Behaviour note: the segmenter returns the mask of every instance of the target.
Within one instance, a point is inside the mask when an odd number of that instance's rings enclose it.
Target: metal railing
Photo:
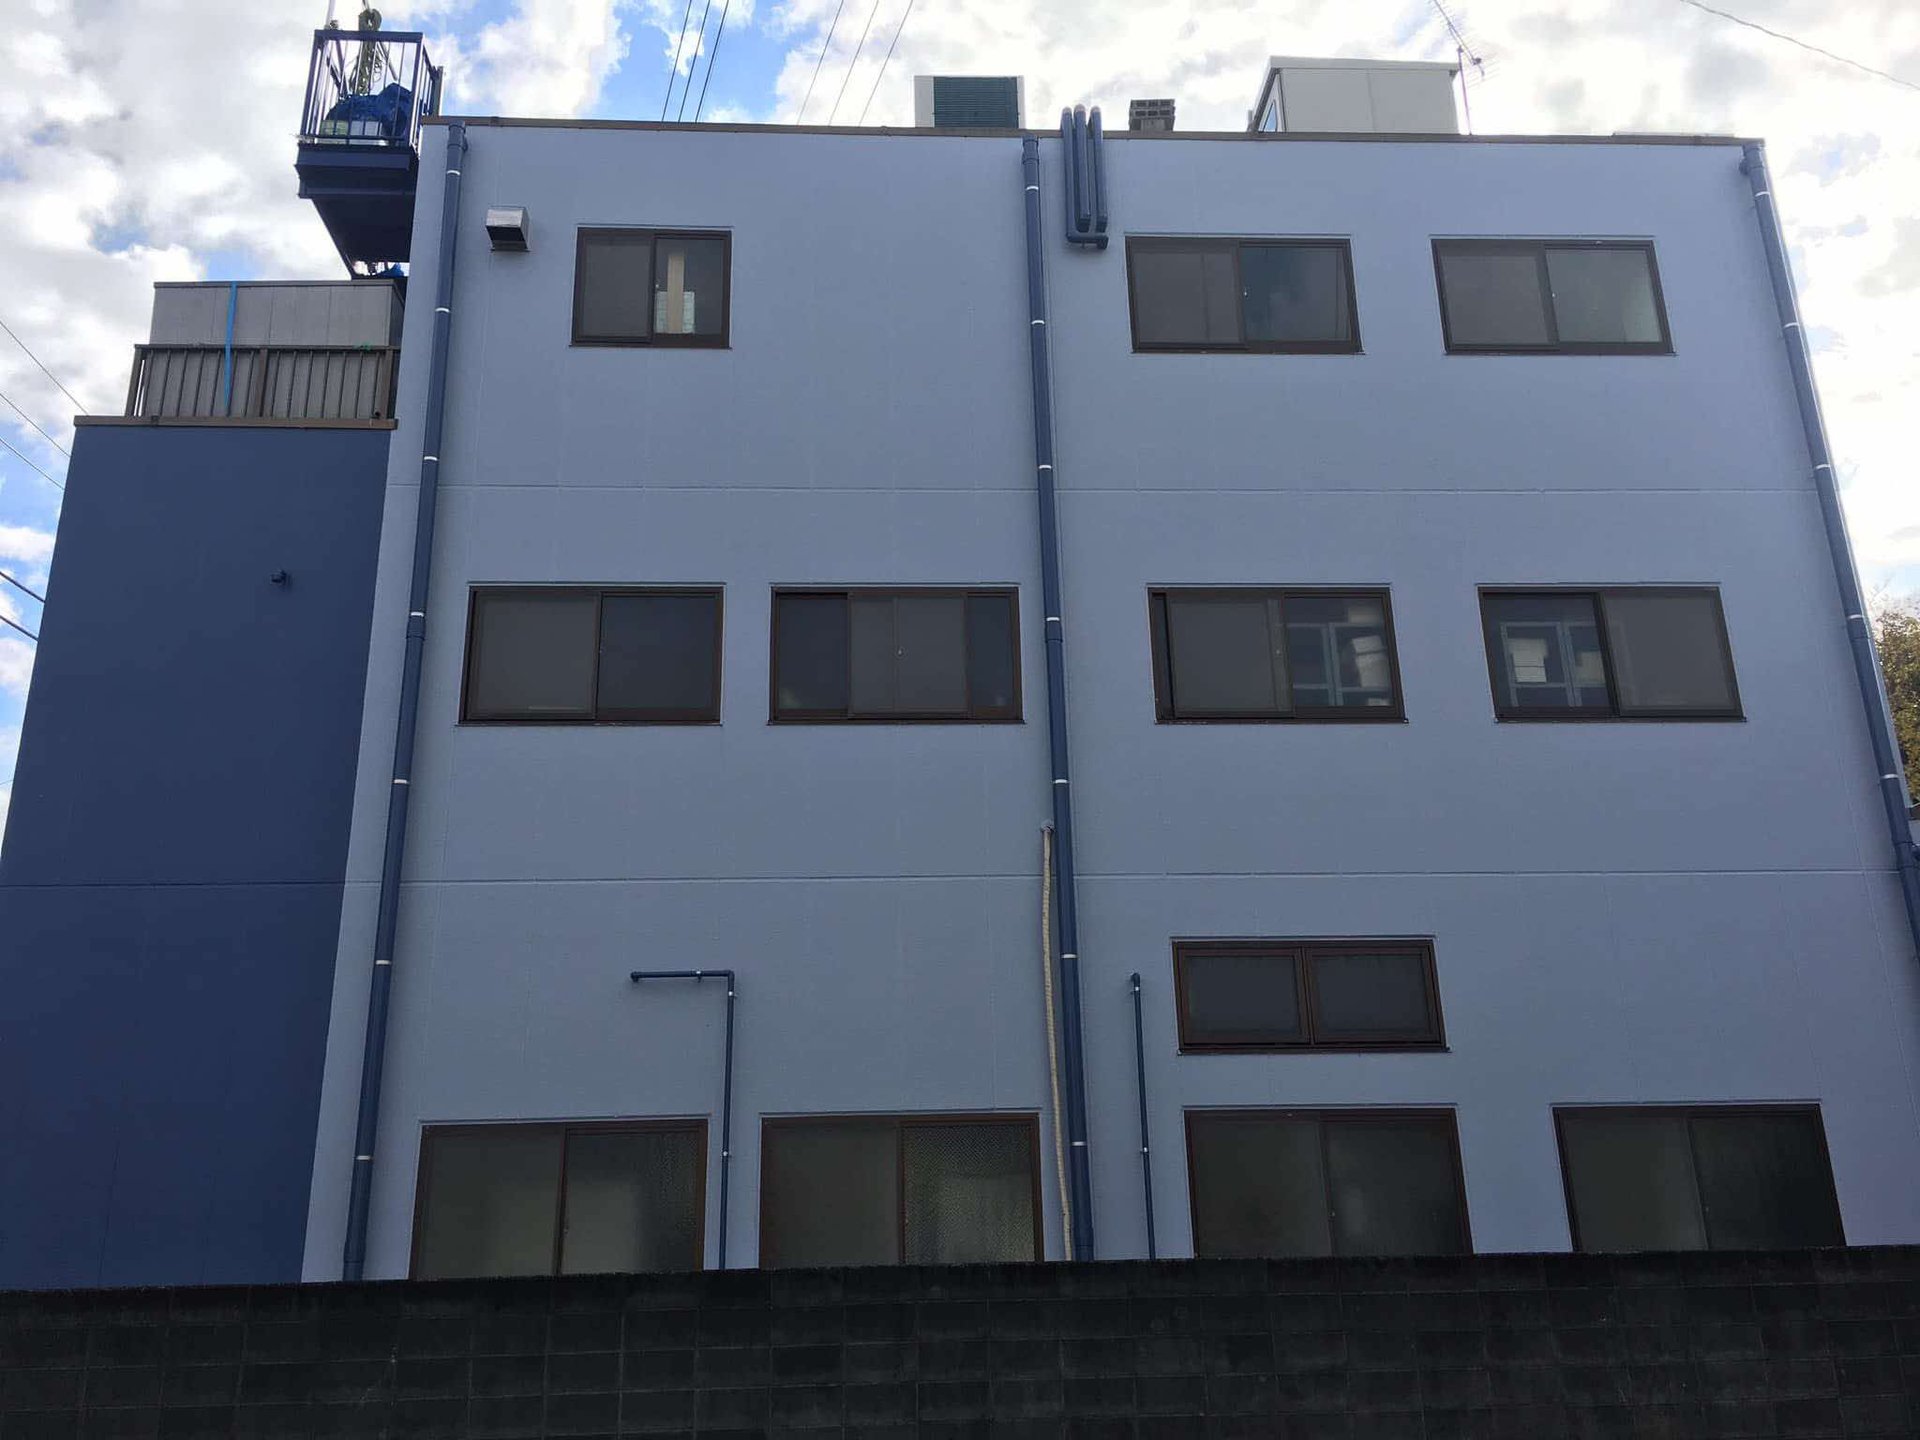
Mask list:
[[[302,145],[334,144],[417,149],[422,119],[439,114],[444,70],[431,64],[421,32],[322,29],[315,31],[300,137]]]
[[[398,346],[250,346],[137,344],[126,406],[126,415],[163,418],[247,418],[297,421],[314,419],[383,420],[392,418]]]

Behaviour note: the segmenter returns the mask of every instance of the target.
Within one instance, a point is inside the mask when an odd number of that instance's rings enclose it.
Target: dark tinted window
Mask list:
[[[723,232],[676,232],[639,229],[584,228],[578,231],[572,340],[577,344],[720,345],[727,342],[730,239]]]
[[[1556,1111],[1575,1247],[1587,1251],[1802,1248],[1845,1244],[1819,1113],[1813,1108],[1748,1109],[1565,1109]]]
[[[1179,941],[1174,946],[1180,1039],[1183,1051],[1294,1049],[1436,1047],[1444,1043],[1431,945],[1423,941]]]
[[[1350,251],[1344,241],[1273,241],[1141,237],[1128,241],[1128,264],[1135,350],[1209,350],[1326,353],[1358,350]]]
[[[1639,588],[1573,592],[1482,592],[1483,620],[1497,713],[1504,718],[1738,718],[1740,707],[1718,592],[1705,588],[1683,590]]]
[[[428,1127],[423,1136],[413,1275],[422,1278],[700,1269],[702,1262],[701,1220],[704,1191],[705,1126],[698,1121],[664,1125],[596,1126],[513,1125]]]
[[[1520,351],[1582,353],[1666,353],[1671,350],[1652,246],[1642,242],[1498,240],[1434,241],[1444,333],[1450,351]]]
[[[1385,592],[1325,592],[1185,588],[1152,591],[1150,600],[1158,717],[1163,720],[1395,719],[1401,715],[1390,613]]]
[[[1199,1257],[1452,1254],[1469,1249],[1465,1205],[1460,1187],[1456,1140],[1452,1115],[1431,1112],[1277,1111],[1192,1112],[1187,1115],[1195,1254]]]
[[[782,592],[775,594],[773,636],[773,718],[779,719],[846,720],[1019,720],[1017,601],[1012,591],[933,591]]]
[[[763,1131],[761,1264],[773,1267],[909,1263],[943,1264],[1037,1260],[1040,1256],[1039,1220],[1035,1205],[1035,1129],[1031,1118],[921,1119],[910,1117],[849,1117],[844,1119],[767,1121]]]
[[[473,592],[463,718],[470,721],[697,722],[718,720],[721,593],[717,590],[618,591],[576,587],[571,589],[482,589]]]

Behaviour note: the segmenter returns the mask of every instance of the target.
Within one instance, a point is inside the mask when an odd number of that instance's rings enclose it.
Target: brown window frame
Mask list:
[[[1345,237],[1285,236],[1204,236],[1128,235],[1126,248],[1130,335],[1133,352],[1144,354],[1359,354],[1362,348],[1351,240]],[[1245,246],[1336,250],[1342,258],[1351,335],[1346,341],[1290,341],[1246,340],[1241,253]],[[1139,337],[1134,255],[1139,252],[1183,250],[1212,249],[1232,252],[1236,290],[1243,305],[1239,312],[1240,340],[1206,343],[1144,341]]]
[[[505,1132],[559,1132],[561,1139],[556,1187],[555,1242],[549,1276],[559,1276],[564,1249],[567,1190],[567,1145],[574,1134],[693,1133],[698,1135],[699,1168],[696,1177],[695,1243],[702,1271],[706,1268],[707,1173],[709,1140],[707,1118],[695,1116],[582,1121],[497,1121],[430,1123],[421,1125],[419,1156],[416,1170],[408,1279],[418,1279],[422,1236],[431,1176],[431,1140],[439,1135]]]
[[[585,348],[730,348],[731,322],[731,230],[659,227],[577,226],[570,345]],[[719,240],[722,246],[721,330],[716,334],[659,334],[653,330],[651,297],[654,293],[660,238]],[[588,241],[609,239],[638,247],[644,242],[648,251],[648,309],[647,334],[639,336],[582,335],[582,260]]]
[[[782,1116],[762,1116],[758,1224],[762,1245],[767,1232],[766,1137],[769,1131],[817,1126],[842,1126],[870,1124],[875,1128],[889,1128],[894,1132],[898,1202],[895,1233],[897,1265],[906,1264],[906,1162],[905,1131],[910,1127],[989,1124],[1024,1127],[1029,1143],[1029,1171],[1032,1183],[1033,1262],[1046,1260],[1039,1122],[1036,1112],[988,1112],[894,1112],[816,1113]],[[764,1268],[790,1268],[773,1266],[762,1253],[759,1264]]]
[[[1740,722],[1745,720],[1721,591],[1717,584],[1687,585],[1538,586],[1516,585],[1482,585],[1478,592],[1482,636],[1496,721],[1528,723]],[[1620,595],[1640,597],[1696,597],[1708,594],[1714,599],[1721,651],[1732,697],[1732,706],[1722,709],[1674,708],[1641,708],[1622,711],[1605,607],[1607,597]],[[1603,662],[1609,704],[1607,710],[1508,705],[1503,698],[1503,659],[1495,646],[1486,601],[1503,596],[1588,598],[1594,603],[1598,643]]]
[[[1580,1234],[1566,1146],[1565,1118],[1568,1114],[1682,1119],[1691,1122],[1695,1118],[1713,1116],[1811,1114],[1814,1118],[1826,1171],[1827,1186],[1843,1247],[1848,1243],[1845,1238],[1845,1217],[1839,1201],[1822,1108],[1818,1102],[1786,1102],[1778,1104],[1750,1103],[1675,1105],[1651,1104],[1600,1105],[1570,1104],[1553,1106],[1555,1138],[1571,1244],[1575,1253],[1615,1253],[1585,1250]],[[1710,1241],[1703,1250],[1713,1252],[1707,1207],[1699,1193],[1697,1145],[1690,1122],[1686,1129],[1695,1185],[1695,1200],[1700,1210],[1703,1235]]]
[[[1444,345],[1448,354],[1477,355],[1673,355],[1674,350],[1654,243],[1651,239],[1616,239],[1565,237],[1435,237],[1431,243]],[[1658,342],[1594,342],[1560,341],[1546,257],[1553,250],[1573,251],[1636,250],[1644,253],[1661,337]],[[1458,254],[1532,255],[1536,258],[1547,327],[1552,339],[1542,344],[1456,342],[1453,337],[1442,259],[1447,252]]]
[[[1405,722],[1406,715],[1390,591],[1386,586],[1208,586],[1163,585],[1148,587],[1150,648],[1157,724],[1328,724]],[[1260,713],[1181,712],[1176,706],[1172,685],[1167,601],[1171,596],[1219,600],[1267,601],[1278,598],[1282,606],[1282,643],[1284,647],[1285,606],[1289,599],[1360,599],[1376,601],[1381,605],[1393,696],[1392,705],[1324,707]],[[1288,693],[1291,701],[1293,681],[1290,655],[1287,659]]]
[[[725,618],[724,586],[714,585],[553,585],[471,584],[460,694],[460,724],[479,726],[506,725],[571,726],[644,725],[719,725],[724,685],[723,662]],[[502,594],[529,596],[577,596],[591,593],[595,598],[594,708],[592,714],[540,716],[474,714],[471,700],[476,622],[481,598]],[[710,706],[676,710],[603,709],[599,704],[600,672],[600,637],[604,599],[629,596],[711,598],[715,607],[713,668],[714,681]]]
[[[775,586],[771,595],[769,632],[769,724],[851,724],[860,725],[921,724],[1018,724],[1024,721],[1023,661],[1019,591],[1017,586],[974,585],[948,586]],[[1009,600],[1012,623],[1010,637],[1014,662],[1012,706],[974,710],[970,675],[965,677],[969,704],[966,712],[853,712],[851,708],[852,652],[851,640],[852,604],[854,597],[878,599],[986,597]],[[788,596],[821,596],[845,598],[848,629],[848,708],[844,710],[780,709],[779,690],[781,598]]]
[[[1351,1107],[1193,1107],[1183,1111],[1183,1135],[1187,1167],[1190,1234],[1196,1258],[1202,1258],[1198,1242],[1200,1232],[1193,1133],[1195,1117],[1239,1120],[1312,1121],[1319,1125],[1323,1182],[1329,1170],[1326,1153],[1326,1130],[1329,1122],[1356,1124],[1443,1120],[1451,1151],[1453,1178],[1460,1219],[1460,1255],[1474,1254],[1471,1217],[1465,1183],[1455,1106]],[[1331,1218],[1332,1195],[1322,1195]]]
[[[1413,1051],[1439,1052],[1447,1049],[1434,946],[1432,937],[1395,937],[1378,939],[1341,937],[1296,939],[1177,939],[1172,942],[1178,1047],[1181,1054]],[[1196,1040],[1190,1036],[1188,1005],[1188,967],[1195,957],[1219,955],[1266,958],[1285,956],[1293,961],[1302,1038],[1294,1041],[1268,1039],[1252,1033],[1226,1040]],[[1346,954],[1390,954],[1412,955],[1422,961],[1429,1022],[1428,1032],[1416,1037],[1382,1037],[1320,1030],[1314,972],[1316,956]]]

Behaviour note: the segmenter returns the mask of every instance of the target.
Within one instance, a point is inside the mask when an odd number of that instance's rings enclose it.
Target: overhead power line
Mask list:
[[[29,640],[37,643],[38,637],[35,633],[31,632],[4,615],[0,615],[0,624],[4,624],[24,636]]]
[[[801,106],[796,115],[794,123],[798,124],[802,121],[834,34],[837,29],[837,23],[844,8],[845,0],[839,1],[813,72]]]
[[[4,322],[0,320],[0,331],[4,331],[53,384],[74,404],[79,408],[80,413],[89,413],[86,406],[80,402],[38,358],[26,344]]]
[[[869,17],[862,31],[854,53],[831,111],[828,124],[832,124],[837,116],[837,111],[856,67],[879,5],[879,0],[875,0],[869,11]]]
[[[28,587],[4,570],[0,570],[0,581],[5,581],[37,601],[44,605],[45,601],[44,596]]]
[[[45,440],[52,447],[71,458],[71,454],[33,420],[17,403],[12,401],[4,392],[0,392],[0,402],[4,402],[18,414],[22,420]]]
[[[660,119],[664,121],[671,100],[674,83],[679,74],[678,67],[684,43],[685,32],[690,18],[692,0],[688,0],[683,15],[683,23],[676,46],[675,56],[670,70],[668,86],[663,101]]]
[[[916,0],[908,0],[894,37],[889,46],[866,102],[862,108],[857,124],[864,124],[865,118],[879,87]]]
[[[691,92],[691,81],[693,70],[697,67],[702,46],[704,42],[707,21],[711,7],[711,0],[707,0],[703,6],[702,21],[696,39],[696,49],[689,61],[689,69],[676,118],[677,123],[684,120],[685,103]]]
[[[3,437],[0,437],[0,446],[4,448],[57,489],[64,491],[65,485],[47,472],[26,456]]]
[[[1681,0],[1681,2],[1703,12],[1756,31],[1829,60],[1920,93],[1920,84],[1891,73],[1849,58],[1822,47],[1705,3],[1701,0]]]
[[[698,123],[704,107],[704,100],[723,36],[730,7],[730,0],[723,0],[723,8],[712,48],[708,55],[707,67],[699,99],[696,105],[695,123]]]

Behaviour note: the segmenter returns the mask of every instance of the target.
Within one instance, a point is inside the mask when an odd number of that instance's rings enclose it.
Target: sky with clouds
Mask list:
[[[386,27],[423,29],[448,73],[449,113],[794,122],[911,123],[914,73],[1023,73],[1034,120],[1069,102],[1099,103],[1118,116],[1131,96],[1176,96],[1181,128],[1240,128],[1269,54],[1453,59],[1454,40],[1426,0],[569,0],[395,0]],[[296,198],[292,162],[311,30],[325,17],[325,0],[10,0],[0,45],[0,318],[88,410],[117,413],[156,280],[337,276],[339,265],[311,208]],[[1469,106],[1478,133],[1734,132],[1768,139],[1855,543],[1868,584],[1894,594],[1920,590],[1920,92],[1864,75],[1675,0],[1463,0],[1449,8],[1484,65],[1471,73]],[[45,589],[58,521],[63,477],[74,405],[11,339],[0,337],[1,414],[0,493],[0,566],[37,591]],[[1920,84],[1920,7],[1911,0],[1727,0],[1721,8]],[[0,783],[11,778],[33,647],[0,629]],[[0,612],[34,630],[39,604],[0,584]],[[358,0],[339,0],[346,25]]]

